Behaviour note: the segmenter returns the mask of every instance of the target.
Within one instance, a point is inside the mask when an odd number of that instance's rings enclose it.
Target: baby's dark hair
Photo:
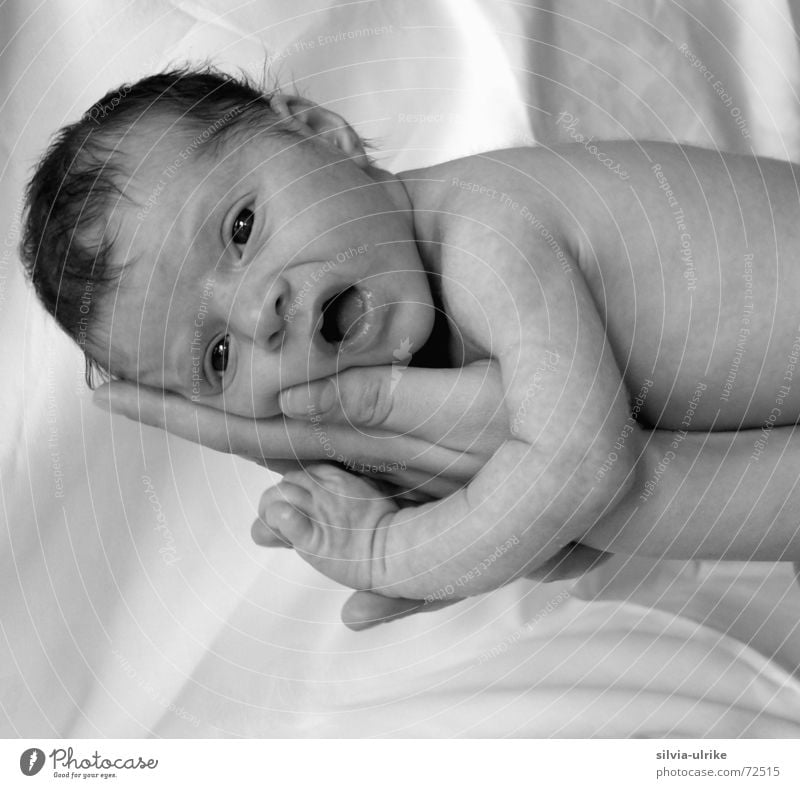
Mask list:
[[[267,129],[272,133],[291,133],[271,109],[271,95],[246,77],[236,78],[207,66],[197,69],[181,68],[153,75],[110,91],[92,106],[79,121],[60,129],[39,163],[26,191],[26,210],[21,248],[22,261],[41,301],[63,329],[78,343],[87,358],[87,383],[92,387],[94,370],[108,378],[109,363],[104,351],[91,335],[98,316],[97,303],[113,288],[120,275],[120,269],[109,264],[113,238],[108,237],[107,220],[114,203],[124,198],[123,185],[133,170],[124,150],[125,136],[150,116],[172,121],[175,129],[191,139],[192,156],[216,148],[233,134]]]

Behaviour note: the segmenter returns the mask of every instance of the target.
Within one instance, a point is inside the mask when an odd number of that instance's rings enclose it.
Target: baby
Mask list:
[[[682,510],[678,528],[657,520],[653,501],[664,501],[664,472],[683,463],[695,487],[711,485],[723,451],[705,431],[727,431],[725,452],[758,479],[758,437],[800,418],[800,387],[792,384],[800,347],[799,204],[794,165],[660,143],[608,142],[596,156],[583,146],[501,150],[395,175],[373,165],[356,133],[337,115],[297,96],[267,95],[246,82],[207,70],[163,73],[111,92],[56,138],[30,183],[23,258],[42,302],[100,370],[164,390],[232,413],[260,419],[281,414],[280,391],[358,366],[395,365],[399,375],[411,356],[437,350],[441,367],[458,368],[491,358],[499,370],[510,436],[468,484],[442,500],[402,509],[367,480],[328,464],[289,474],[262,499],[262,517],[316,568],[350,587],[417,599],[479,594],[518,578],[573,541],[603,550],[691,557],[774,558],[781,541],[788,556],[800,554],[800,538],[780,506],[734,534]],[[735,498],[728,485],[707,491],[716,515]],[[790,463],[769,483],[793,486]],[[773,445],[796,446],[776,429]]]

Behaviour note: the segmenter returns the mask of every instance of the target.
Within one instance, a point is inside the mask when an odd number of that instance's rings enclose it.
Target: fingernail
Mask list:
[[[333,407],[336,397],[336,391],[334,385],[330,380],[326,380],[321,386],[317,385],[319,391],[318,404],[319,410],[322,412],[327,412]]]
[[[320,384],[318,383],[297,386],[290,389],[283,390],[280,394],[280,404],[281,410],[285,415],[297,418],[302,418],[309,415],[322,414],[331,409],[335,402],[336,396],[335,387],[331,381],[327,380]]]
[[[299,386],[291,389],[282,390],[279,395],[279,406],[283,415],[291,417],[298,417],[303,415],[300,406],[300,400],[302,393]]]

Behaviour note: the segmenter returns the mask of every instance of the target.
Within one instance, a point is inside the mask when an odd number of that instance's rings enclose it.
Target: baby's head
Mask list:
[[[357,135],[339,116],[297,96],[267,95],[249,82],[206,69],[164,72],[106,94],[78,122],[61,130],[29,183],[23,259],[41,301],[96,366],[110,375],[169,390],[233,413],[261,417],[279,414],[277,401],[280,390],[354,366],[389,364],[400,347],[417,351],[426,341],[434,324],[431,294],[415,241],[413,216],[403,184],[371,164]]]

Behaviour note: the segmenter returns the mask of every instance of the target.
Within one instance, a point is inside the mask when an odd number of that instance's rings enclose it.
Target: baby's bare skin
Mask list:
[[[800,216],[793,166],[659,144],[603,143],[602,157],[580,147],[499,151],[394,176],[369,164],[356,134],[337,116],[298,97],[275,96],[271,106],[295,136],[232,137],[216,156],[197,157],[168,181],[156,212],[144,209],[158,179],[186,142],[179,137],[131,138],[132,156],[142,160],[110,218],[115,240],[112,263],[128,269],[106,329],[114,374],[244,418],[273,421],[265,448],[282,459],[320,455],[317,433],[280,434],[283,391],[360,367],[395,366],[397,349],[418,348],[429,337],[437,304],[450,320],[455,369],[439,370],[462,393],[476,383],[472,361],[491,360],[489,371],[498,371],[509,436],[467,485],[434,503],[400,510],[367,483],[335,468],[288,477],[262,500],[261,515],[310,561],[344,584],[414,598],[482,593],[544,564],[569,544],[674,557],[793,558],[800,556],[797,529],[784,505],[795,481],[794,466],[780,458],[800,454],[789,426],[797,421],[800,395],[793,386],[799,281],[794,260]],[[347,294],[334,320],[338,340],[325,335],[329,303]],[[444,463],[417,468],[429,485]],[[747,487],[763,492],[756,520]],[[740,427],[756,431],[699,433]]]
[[[794,166],[660,144],[608,143],[602,147],[630,175],[624,181],[581,148],[508,150],[465,159],[401,175],[412,204],[424,265],[441,287],[442,305],[472,354],[499,361],[512,436],[469,485],[442,502],[399,511],[364,482],[334,469],[287,477],[263,502],[262,513],[311,563],[343,583],[392,595],[422,598],[480,593],[514,579],[572,540],[605,550],[718,557],[728,543],[739,547],[726,557],[792,558],[800,551],[795,528],[780,507],[800,465],[772,463],[775,449],[797,453],[790,434],[774,427],[796,423],[800,409],[800,387],[793,386],[800,280],[795,260],[800,224]],[[692,516],[691,504],[701,498],[718,512],[728,504],[733,521],[748,499],[726,484],[706,489],[723,462],[741,464],[743,476],[778,503],[760,528],[711,533],[712,520]],[[679,490],[684,509],[671,528],[645,529],[644,506],[657,517],[673,506]],[[695,431],[759,428],[766,424],[768,442],[756,457],[758,430],[709,436]],[[630,418],[629,396],[642,423],[659,429],[649,433]],[[668,456],[669,472],[655,473]]]

